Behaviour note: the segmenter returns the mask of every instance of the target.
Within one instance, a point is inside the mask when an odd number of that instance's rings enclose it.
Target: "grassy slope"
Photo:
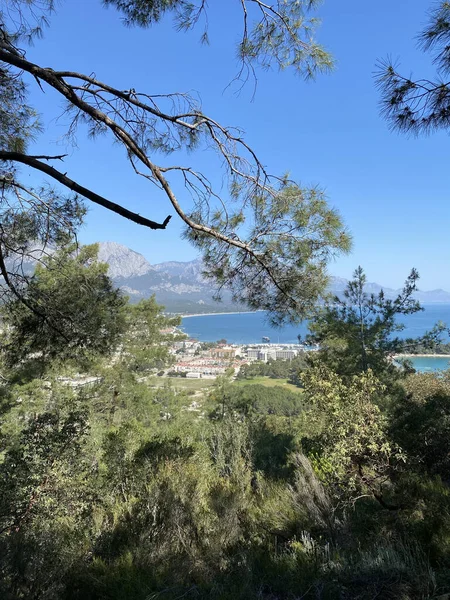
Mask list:
[[[162,387],[169,382],[173,388],[181,390],[204,390],[210,388],[214,385],[215,381],[214,379],[195,379],[156,377],[151,380],[151,386]],[[261,376],[246,380],[236,380],[233,385],[242,386],[254,385],[256,384],[263,385],[267,387],[280,387],[297,393],[301,393],[301,389],[292,384],[288,383],[287,379],[273,379]]]
[[[250,379],[242,380],[236,380],[234,385],[242,386],[259,384],[268,387],[281,387],[288,390],[293,392],[300,393],[301,389],[292,384],[288,383],[288,379],[272,379],[268,377],[261,376]]]

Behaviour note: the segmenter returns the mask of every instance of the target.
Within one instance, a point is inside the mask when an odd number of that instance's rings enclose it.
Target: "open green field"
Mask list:
[[[236,380],[234,383],[239,386],[243,386],[259,384],[268,387],[281,387],[288,390],[293,392],[300,393],[301,389],[292,384],[288,383],[288,379],[274,379],[264,376],[249,379],[241,380]]]
[[[209,389],[214,385],[215,381],[214,379],[193,379],[170,377],[154,377],[149,382],[150,386],[159,387],[163,387],[169,382],[174,389],[200,391]],[[246,380],[235,380],[234,385],[242,387],[245,386],[258,384],[267,387],[280,387],[297,393],[301,393],[301,389],[292,384],[288,383],[287,379],[272,379],[268,377],[261,376]]]

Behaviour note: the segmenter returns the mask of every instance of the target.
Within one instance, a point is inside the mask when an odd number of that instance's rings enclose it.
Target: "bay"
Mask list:
[[[205,315],[182,318],[182,330],[191,337],[203,341],[216,341],[220,339],[226,339],[228,343],[239,344],[250,344],[261,343],[263,337],[270,337],[271,343],[290,344],[298,344],[298,334],[304,336],[308,333],[307,322],[297,325],[289,325],[279,328],[274,328],[269,325],[266,314],[262,312]],[[416,314],[404,316],[398,321],[405,325],[405,329],[397,335],[402,338],[413,337],[418,337],[430,330],[439,320],[450,325],[450,304],[430,304],[424,306],[424,310]],[[444,357],[416,357],[411,360],[419,371],[433,371],[447,368],[448,359]]]
[[[416,371],[424,372],[428,372],[445,370],[450,368],[450,356],[417,356],[415,357],[408,357]]]
[[[261,312],[216,314],[187,317],[182,319],[182,328],[188,335],[201,341],[216,341],[220,339],[226,339],[229,343],[244,344],[260,343],[263,337],[268,336],[273,343],[281,343],[285,344],[298,343],[298,335],[306,335],[308,330],[306,322],[299,325],[288,325],[281,328],[272,328],[268,323],[266,313],[260,310]],[[398,321],[405,325],[405,329],[397,335],[402,338],[411,337],[419,337],[432,328],[438,321],[442,321],[450,326],[450,304],[432,304],[424,306],[424,311],[410,315],[404,316]]]

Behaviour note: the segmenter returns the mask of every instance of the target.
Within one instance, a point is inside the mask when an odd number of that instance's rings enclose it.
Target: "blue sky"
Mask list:
[[[318,185],[325,189],[330,204],[339,210],[354,239],[353,253],[330,264],[330,273],[348,278],[356,266],[362,264],[370,280],[399,288],[412,266],[419,269],[421,289],[450,288],[450,238],[448,232],[450,217],[448,162],[449,138],[444,132],[417,139],[391,133],[379,114],[378,95],[372,78],[378,58],[399,57],[406,73],[432,74],[431,58],[415,49],[414,37],[426,21],[426,10],[432,4],[417,0],[381,0],[372,3],[359,0],[325,1],[318,13],[324,21],[316,37],[333,53],[337,63],[334,73],[320,76],[315,83],[305,83],[291,72],[259,72],[255,98],[251,83],[239,94],[226,86],[236,72],[235,45],[240,35],[233,10],[224,10],[216,0],[210,0],[210,46],[199,44],[200,28],[187,34],[175,32],[170,19],[150,29],[125,28],[117,11],[103,8],[99,0],[61,0],[45,36],[26,52],[29,59],[45,66],[96,74],[98,78],[122,89],[133,88],[151,93],[195,91],[201,95],[204,111],[226,125],[237,125],[246,131],[246,139],[272,173],[290,172],[291,177],[307,185]],[[63,168],[69,176],[103,195],[153,219],[162,219],[172,212],[162,196],[146,181],[133,175],[122,150],[105,137],[90,142],[80,133],[77,148],[68,147],[62,138],[68,118],[55,119],[62,111],[62,102],[49,90],[42,92],[30,81],[31,101],[42,114],[46,129],[32,149],[41,153],[70,152]],[[92,205],[80,236],[82,242],[113,240],[144,254],[152,263],[196,258],[195,250],[180,238],[181,224],[175,216],[167,231],[150,232]],[[196,164],[214,179],[216,165],[204,152],[195,157]]]

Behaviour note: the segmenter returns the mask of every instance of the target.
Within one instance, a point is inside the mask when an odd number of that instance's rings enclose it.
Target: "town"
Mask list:
[[[283,360],[289,361],[306,351],[317,351],[317,347],[308,347],[302,344],[273,344],[269,342],[242,345],[236,344],[227,344],[226,340],[221,340],[215,343],[211,342],[201,342],[195,339],[186,339],[172,343],[171,352],[175,358],[175,363],[172,368],[171,374],[191,378],[197,378],[212,379],[233,369],[236,376],[242,366],[256,361]]]

